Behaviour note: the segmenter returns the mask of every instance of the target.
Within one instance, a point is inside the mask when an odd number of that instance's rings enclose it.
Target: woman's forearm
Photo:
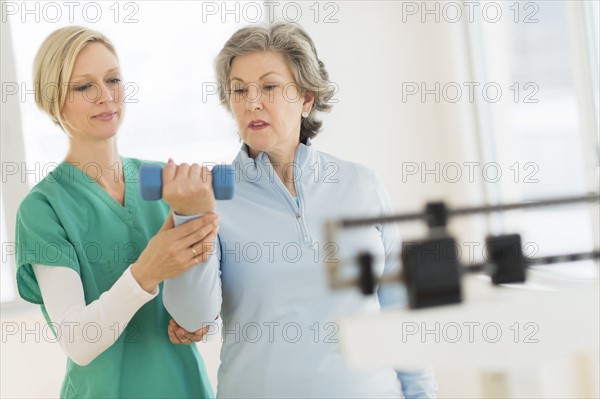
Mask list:
[[[114,343],[119,337],[136,312],[146,303],[155,297],[158,293],[158,287],[153,293],[149,293],[142,289],[132,276],[129,267],[108,291],[104,292],[98,299],[86,305],[82,283],[80,277],[74,270],[64,267],[33,265],[33,269],[40,288],[47,312],[56,329],[57,339],[64,352],[77,364],[83,366],[87,365]]]

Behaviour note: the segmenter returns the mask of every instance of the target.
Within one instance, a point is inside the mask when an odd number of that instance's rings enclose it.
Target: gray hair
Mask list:
[[[313,42],[309,36],[298,24],[278,22],[267,26],[248,26],[236,31],[226,43],[215,60],[215,69],[218,82],[220,102],[230,111],[229,101],[230,96],[229,84],[232,60],[236,57],[260,51],[272,51],[281,53],[287,61],[295,80],[302,92],[311,92],[314,96],[314,103],[308,117],[302,119],[300,132],[300,141],[305,143],[307,139],[314,138],[321,128],[322,122],[316,119],[315,110],[323,112],[329,111],[333,106],[327,102],[334,96],[334,88],[329,83],[329,76],[322,61],[318,59],[317,52]]]

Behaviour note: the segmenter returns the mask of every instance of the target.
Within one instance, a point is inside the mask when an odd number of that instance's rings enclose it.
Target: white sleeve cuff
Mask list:
[[[174,225],[177,226],[181,225],[192,220],[200,217],[204,215],[206,213],[202,213],[193,215],[179,215],[173,211],[173,215]]]
[[[127,291],[132,293],[144,303],[149,301],[157,296],[159,292],[159,286],[157,285],[152,292],[145,291],[133,276],[131,270],[131,264],[125,271],[122,276],[122,284],[126,287]],[[119,283],[119,281],[116,282]]]

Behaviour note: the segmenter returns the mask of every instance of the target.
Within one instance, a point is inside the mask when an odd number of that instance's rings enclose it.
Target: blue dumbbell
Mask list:
[[[150,201],[162,199],[162,166],[151,164],[143,164],[140,169],[140,192],[143,199]],[[212,181],[214,193],[217,200],[228,200],[234,197],[235,189],[235,168],[231,165],[215,165],[212,170]]]

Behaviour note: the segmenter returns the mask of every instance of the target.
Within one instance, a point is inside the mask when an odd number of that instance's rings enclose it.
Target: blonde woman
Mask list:
[[[162,305],[161,281],[178,275],[207,259],[206,244],[213,243],[217,230],[217,216],[213,213],[215,202],[206,170],[196,165],[176,165],[170,161],[164,168],[164,196],[167,202],[142,202],[138,190],[138,171],[141,161],[120,156],[117,149],[116,135],[124,116],[123,87],[117,54],[111,42],[102,34],[83,27],[67,27],[54,32],[44,41],[35,59],[34,80],[37,105],[68,135],[69,147],[65,160],[42,181],[34,187],[21,204],[17,216],[16,233],[19,250],[17,280],[20,294],[24,299],[40,305],[68,359],[61,397],[114,398],[137,397],[202,398],[214,396],[202,360],[195,346],[175,346],[169,342],[167,327],[170,317]],[[180,215],[206,213],[203,217],[175,228],[167,203]],[[219,302],[208,312],[217,315]]]

